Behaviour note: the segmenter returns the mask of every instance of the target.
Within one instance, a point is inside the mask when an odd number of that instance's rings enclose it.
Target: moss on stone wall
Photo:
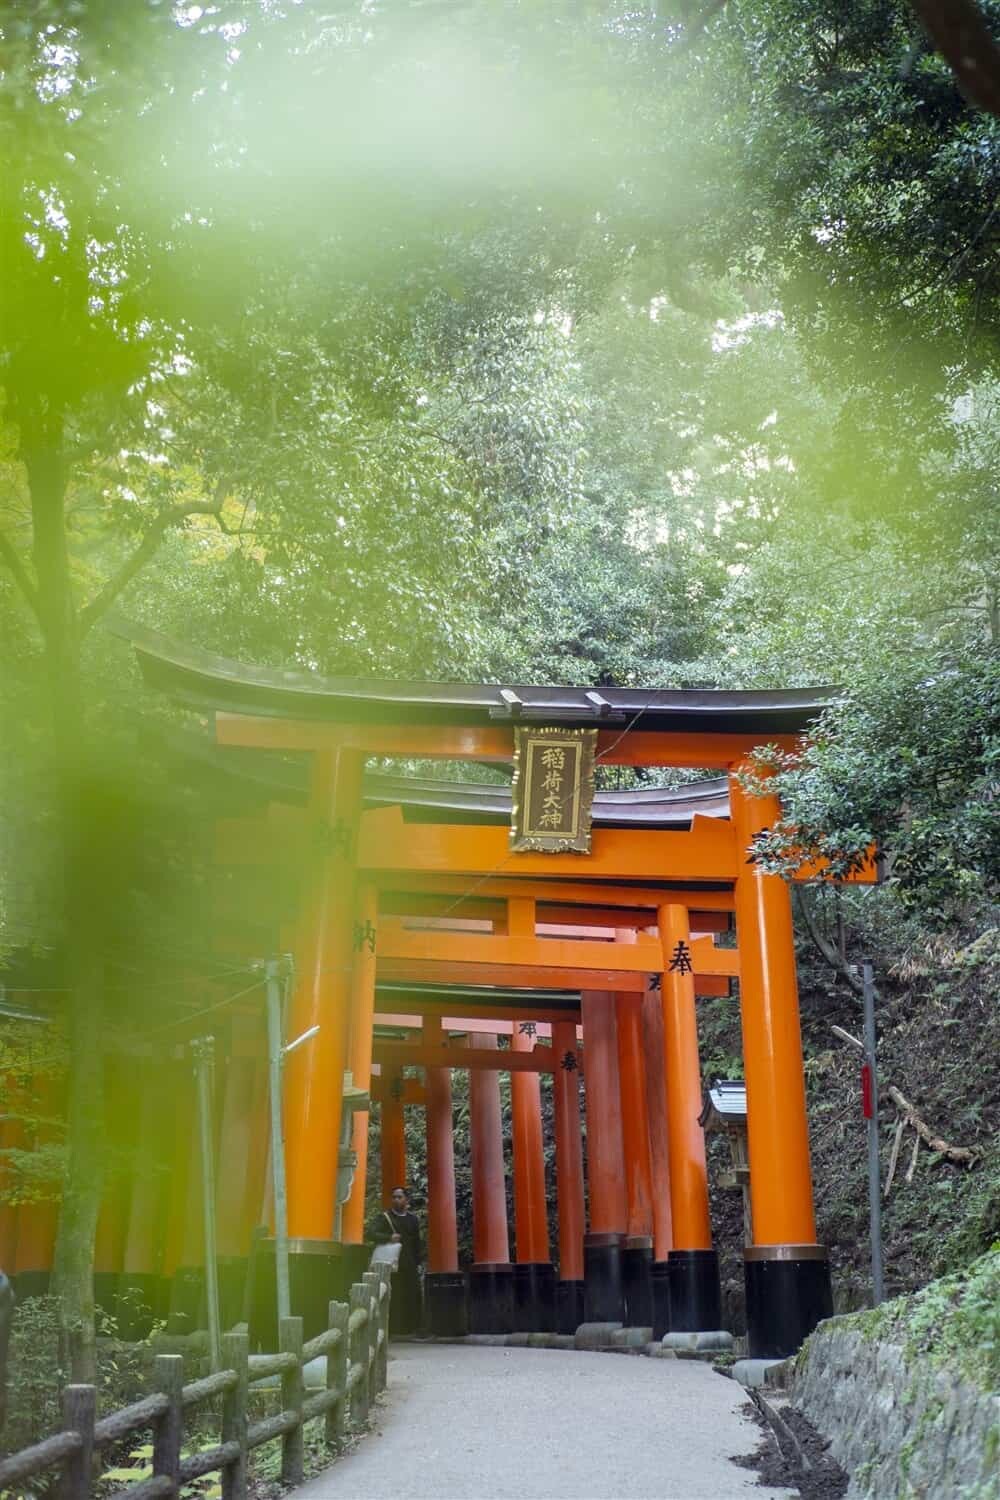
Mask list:
[[[999,1245],[964,1269],[872,1310],[843,1315],[823,1322],[796,1358],[791,1389],[795,1401],[828,1439],[835,1457],[852,1474],[848,1500],[920,1500],[930,1496],[961,1500],[1000,1500],[1000,1249]]]
[[[989,1392],[1000,1390],[1000,1244],[961,1271],[933,1282],[914,1294],[894,1299],[873,1310],[854,1314],[842,1320],[845,1327],[855,1326],[864,1337],[894,1344],[902,1348],[908,1358],[919,1357],[937,1367],[949,1366],[968,1381]]]

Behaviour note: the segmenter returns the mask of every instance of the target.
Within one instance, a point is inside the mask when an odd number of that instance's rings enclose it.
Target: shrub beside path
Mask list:
[[[294,1491],[292,1500],[523,1500],[787,1500],[794,1492],[758,1486],[754,1473],[730,1462],[731,1456],[751,1453],[758,1445],[758,1431],[745,1413],[746,1397],[742,1388],[698,1362],[657,1360],[581,1352],[418,1344],[393,1346],[388,1389],[375,1414],[372,1432],[329,1470]]]

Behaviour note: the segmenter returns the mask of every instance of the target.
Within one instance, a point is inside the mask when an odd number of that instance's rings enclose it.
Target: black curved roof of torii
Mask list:
[[[309,781],[305,757],[239,747],[221,746],[202,733],[157,727],[146,730],[151,741],[174,761],[201,776],[220,777],[233,788],[242,785],[252,800],[306,803]],[[408,821],[504,824],[511,820],[511,786],[398,775],[368,769],[364,777],[363,798],[366,808],[401,806]],[[686,828],[694,815],[724,817],[729,815],[728,778],[716,776],[674,787],[640,787],[627,790],[597,790],[593,799],[593,821],[597,826]]]
[[[553,686],[514,686],[395,681],[353,678],[329,678],[301,669],[277,669],[237,662],[179,642],[141,626],[116,623],[112,630],[132,643],[146,684],[198,710],[340,722],[424,725],[486,725],[498,722],[553,723],[663,731],[747,732],[760,735],[797,733],[806,729],[839,695],[834,687],[755,691]]]
[[[363,794],[366,806],[401,805],[410,821],[419,821],[433,813],[435,821],[510,823],[512,804],[511,787],[394,776],[370,772],[365,775]],[[672,788],[638,788],[620,791],[596,790],[593,803],[593,822],[598,825],[638,827],[687,826],[695,815],[725,817],[729,815],[728,780],[723,776]]]

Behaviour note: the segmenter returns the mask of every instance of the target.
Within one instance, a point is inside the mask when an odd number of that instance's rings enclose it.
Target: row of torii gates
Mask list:
[[[832,1307],[827,1251],[816,1240],[789,885],[749,859],[753,838],[781,815],[775,796],[746,794],[739,771],[761,745],[792,751],[831,695],[827,690],[753,693],[436,685],[333,680],[236,664],[137,630],[130,632],[147,684],[213,718],[218,752],[272,766],[283,757],[308,758],[309,790],[304,809],[274,799],[256,817],[220,824],[217,855],[224,866],[258,865],[296,889],[295,978],[285,1036],[320,1026],[314,1039],[288,1056],[284,1098],[289,1233],[293,1238],[293,1297],[322,1300],[342,1246],[363,1242],[368,1114],[344,1122],[344,1073],[381,1103],[383,1194],[406,1181],[403,1106],[422,1102],[427,1115],[427,1301],[433,1330],[575,1327],[583,1320],[646,1322],[676,1331],[718,1330],[721,1322],[719,1274],[709,1215],[696,1000],[740,986],[753,1242],[744,1249],[748,1339],[751,1356],[788,1354]],[[364,775],[368,759],[512,762],[516,726],[596,730],[596,759],[603,765],[695,768],[718,777],[677,789],[596,794],[590,852],[513,852],[509,846],[510,794],[504,787]],[[470,1070],[474,1263],[460,1275],[454,1174],[451,1071]],[[539,1078],[553,1074],[559,1264],[548,1239]],[[499,1072],[511,1073],[515,1261],[509,1253]],[[356,1165],[347,1201],[338,1204],[339,1168],[350,1128]],[[579,1091],[585,1073],[586,1185]],[[803,867],[798,879],[822,878],[822,870]]]

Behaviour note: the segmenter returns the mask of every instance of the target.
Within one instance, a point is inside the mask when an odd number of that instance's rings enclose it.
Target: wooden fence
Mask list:
[[[60,1500],[87,1500],[101,1474],[100,1449],[150,1428],[153,1434],[152,1475],[122,1490],[132,1500],[177,1496],[182,1484],[220,1470],[223,1500],[243,1500],[247,1493],[247,1464],[249,1451],[275,1438],[281,1437],[281,1479],[291,1485],[303,1478],[304,1422],[324,1416],[328,1442],[346,1433],[349,1414],[352,1427],[364,1426],[377,1393],[386,1386],[390,1276],[387,1267],[378,1267],[350,1288],[349,1304],[329,1303],[329,1329],[304,1344],[300,1316],[279,1320],[279,1353],[249,1356],[247,1334],[235,1331],[222,1336],[223,1369],[184,1385],[182,1355],[161,1353],[154,1358],[151,1395],[96,1421],[96,1387],[70,1384],[63,1392],[63,1431],[0,1462],[0,1492],[57,1466],[61,1469]],[[185,1413],[210,1399],[222,1396],[221,1437],[218,1445],[182,1458]],[[282,1410],[251,1425],[248,1420],[249,1383],[279,1374]],[[307,1396],[304,1380],[304,1364],[320,1355],[327,1355],[326,1388]]]

